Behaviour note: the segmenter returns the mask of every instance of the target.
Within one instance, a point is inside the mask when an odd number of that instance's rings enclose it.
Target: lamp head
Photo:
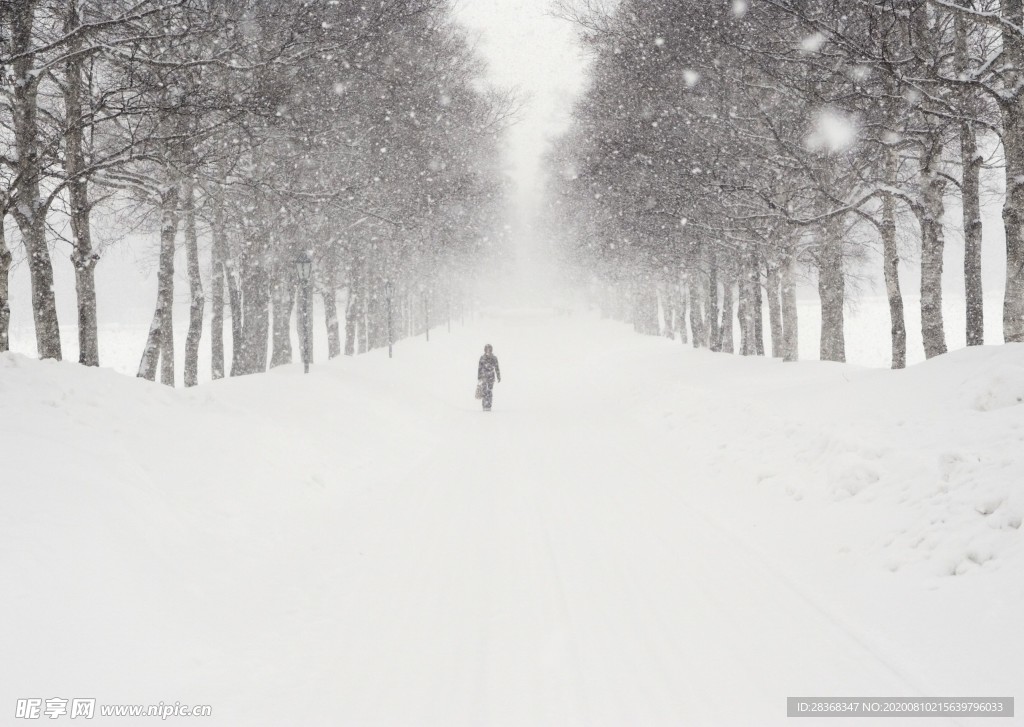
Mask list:
[[[309,281],[312,275],[313,260],[308,251],[302,251],[295,261],[296,269],[299,279],[304,282]]]

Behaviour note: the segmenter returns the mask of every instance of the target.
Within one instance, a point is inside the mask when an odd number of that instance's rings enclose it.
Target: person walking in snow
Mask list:
[[[498,359],[493,354],[493,347],[488,343],[484,348],[484,353],[479,360],[478,369],[478,383],[482,390],[482,405],[484,411],[491,411],[494,384],[501,381],[501,377]]]

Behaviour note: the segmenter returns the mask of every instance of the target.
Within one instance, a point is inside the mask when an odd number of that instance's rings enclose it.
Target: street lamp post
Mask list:
[[[386,280],[384,285],[387,308],[387,324],[388,348],[389,358],[393,358],[393,341],[392,310],[393,285],[390,280]]]
[[[303,251],[295,260],[296,270],[300,283],[300,308],[299,317],[300,343],[304,372],[308,374],[310,365],[312,361],[312,345],[311,314],[310,309],[313,260],[309,252]]]

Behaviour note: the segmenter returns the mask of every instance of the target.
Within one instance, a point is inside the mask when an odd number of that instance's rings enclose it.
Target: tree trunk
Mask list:
[[[161,241],[161,269],[166,269],[167,273],[162,284],[158,273],[158,285],[162,290],[166,290],[165,299],[161,307],[160,338],[160,382],[165,385],[175,387],[175,347],[173,321],[173,305],[175,237],[179,216],[175,209],[175,233],[170,236],[168,245]],[[164,262],[165,248],[168,250],[166,263]],[[179,198],[179,193],[175,192],[175,204]]]
[[[374,292],[371,298],[372,303],[370,319],[371,323],[371,348],[382,348],[388,345],[387,323],[387,307],[383,292],[383,286],[379,279],[375,284]],[[324,301],[326,306],[328,302],[325,296]],[[326,297],[327,290],[323,293]]]
[[[4,225],[4,211],[0,208],[0,354],[9,351],[9,326],[10,318],[9,295],[9,272],[12,260],[12,255],[6,244]]]
[[[345,340],[344,355],[351,356],[355,355],[356,332],[356,319],[358,308],[357,294],[356,294],[353,280],[349,284],[349,293],[347,297],[345,312],[346,317],[345,326]]]
[[[763,329],[763,306],[760,265],[757,254],[751,256],[751,264],[750,269],[752,278],[751,283],[751,291],[753,303],[754,346],[756,355],[764,357],[765,351]]]
[[[365,285],[363,294],[359,299],[359,313],[358,320],[359,324],[358,347],[358,354],[364,354],[370,351],[369,324],[369,292],[368,285]]]
[[[55,302],[52,262],[46,242],[46,210],[40,192],[40,185],[43,174],[43,158],[39,149],[38,112],[38,95],[39,79],[45,75],[34,68],[33,28],[37,3],[33,0],[24,0],[10,9],[9,48],[15,59],[10,65],[15,79],[13,84],[11,112],[14,129],[16,160],[16,202],[10,210],[20,229],[29,264],[33,314],[38,354],[43,359],[62,359],[61,342]]]
[[[86,366],[99,366],[98,335],[98,320],[95,281],[95,268],[100,256],[95,252],[85,253],[87,249],[91,248],[91,244],[88,240],[91,235],[73,232],[75,248],[72,253],[71,260],[74,268],[78,318],[79,362]],[[87,229],[89,222],[87,212],[84,219],[75,220],[75,213],[72,209],[71,225],[73,230],[77,227]]]
[[[684,333],[685,326],[685,322],[681,306],[681,289],[678,281],[674,279],[670,276],[667,280],[666,287],[666,295],[670,302],[672,314],[673,340]]]
[[[232,360],[230,372],[231,377],[243,374],[244,328],[244,310],[242,292],[235,266],[226,264],[226,280],[228,288],[232,335]]]
[[[961,112],[964,119],[960,124],[959,135],[962,166],[961,190],[965,252],[964,262],[966,314],[966,342],[968,346],[984,345],[984,317],[983,288],[981,272],[982,225],[980,209],[980,172],[983,160],[978,153],[974,115],[978,109],[977,92],[971,88],[961,90]],[[971,24],[959,13],[955,13],[955,24],[957,65],[959,72],[966,73],[970,66],[968,43]]]
[[[882,197],[882,218],[881,233],[883,244],[883,271],[887,294],[891,321],[892,369],[903,369],[906,365],[906,333],[903,303],[898,271],[899,259],[896,236],[895,207],[896,202],[892,195],[887,194]],[[894,154],[890,154],[892,171],[896,162]],[[890,173],[890,184],[894,179],[894,175]]]
[[[918,134],[918,170],[920,194],[911,207],[918,220],[921,232],[921,265],[920,298],[922,339],[926,357],[930,358],[946,352],[942,305],[942,281],[944,234],[943,230],[945,178],[940,172],[944,147],[945,123],[926,108],[919,123],[921,130]],[[930,2],[909,3],[906,10],[910,26],[923,55],[928,61],[937,62],[942,55],[952,56],[948,51],[949,39],[941,26],[946,16],[938,14]]]
[[[821,238],[818,247],[818,284],[821,308],[820,358],[824,361],[845,362],[844,308],[845,304],[845,280],[843,268],[843,222],[841,217],[834,219],[820,230]]]
[[[1006,239],[1006,277],[1003,307],[1003,334],[1005,342],[1024,342],[1024,94],[1018,94],[1018,98],[1013,104],[1014,114],[1004,109],[1004,130],[1003,141],[1006,163],[1005,173],[1006,181],[1006,195],[1002,213]],[[1024,51],[1020,58],[1024,62]]]
[[[325,308],[325,317],[327,333],[328,347],[328,356],[330,360],[341,355],[341,340],[338,313],[337,298],[337,291],[333,285],[328,285],[324,290],[322,294]]]
[[[922,246],[921,265],[921,314],[922,336],[926,357],[931,358],[947,351],[944,334],[942,304],[942,283],[944,236],[943,227],[945,179],[934,169],[940,160],[942,149],[941,140],[936,136],[930,140],[922,158],[921,184],[924,194],[921,204],[915,207],[921,229]]]
[[[781,312],[780,283],[777,266],[769,263],[766,268],[766,287],[769,315],[772,354],[772,358],[782,358],[784,350],[783,335],[783,325]]]
[[[741,254],[737,260],[738,275],[737,280],[737,297],[736,304],[739,327],[739,342],[738,351],[740,355],[750,355],[749,347],[750,343],[749,329],[747,316],[748,298],[748,291],[745,256]]]
[[[213,193],[211,197],[212,211],[211,235],[212,237],[211,256],[211,375],[213,380],[222,379],[225,374],[225,367],[223,319],[225,302],[224,295],[227,272],[227,237],[222,183],[223,174],[221,180],[213,186]]]
[[[708,298],[708,305],[706,329],[708,333],[708,346],[711,351],[721,351],[718,296],[718,267],[715,243],[711,243],[708,250],[709,266],[709,274],[707,294]]]
[[[83,40],[79,34],[69,45],[68,52],[69,59],[65,64],[66,77],[63,92],[66,117],[64,168],[68,184],[69,212],[73,248],[71,259],[75,273],[78,319],[79,363],[89,366],[99,366],[97,308],[94,270],[99,258],[92,246],[90,216],[91,208],[88,196],[88,178],[84,176],[87,163],[84,150],[84,113],[82,99],[83,71],[84,58],[79,52]],[[67,0],[64,32],[69,33],[80,26],[78,0]]]
[[[301,359],[306,367],[313,363],[313,337],[312,314],[313,297],[312,280],[300,281],[298,293],[297,325]]]
[[[705,327],[706,320],[702,298],[703,288],[701,281],[697,280],[698,273],[690,273],[688,281],[689,303],[691,338],[694,348],[707,347],[707,337]]]
[[[795,256],[791,249],[787,249],[783,256],[781,263],[781,308],[783,339],[783,361],[788,362],[795,362],[799,360],[798,314],[796,295]]]
[[[291,280],[286,277],[272,288],[272,351],[270,364],[271,368],[292,363],[293,358],[291,340],[291,321],[295,300],[295,293],[294,286]],[[299,333],[300,351],[302,343],[302,318],[303,312],[300,307],[297,318],[297,328]]]
[[[981,263],[982,235],[982,225],[980,209],[980,168],[982,160],[977,151],[976,133],[973,123],[969,121],[960,125],[961,153],[963,157],[962,196],[965,254],[964,263],[966,308],[966,341],[968,346],[984,345],[984,311]]]
[[[240,260],[240,279],[243,312],[242,321],[240,368],[237,374],[233,366],[232,376],[266,372],[270,330],[270,282],[266,266],[269,252],[269,232],[257,226],[250,236],[251,245],[244,248]]]
[[[1003,127],[1002,139],[1005,159],[1006,191],[1003,210],[1006,245],[1006,279],[1003,310],[1003,333],[1005,342],[1024,342],[1024,93],[1021,89],[1024,65],[1024,43],[1019,30],[1024,23],[1024,2],[1020,0],[1002,0],[1002,15],[1010,24],[1003,27],[1001,34],[1002,53],[1006,60],[1005,66],[1011,71],[1005,82],[1014,93],[1001,104]]]
[[[201,278],[195,212],[193,182],[188,178],[182,188],[187,267],[190,291],[190,317],[185,346],[184,383],[186,387],[196,386],[198,382],[198,371],[199,349],[202,332],[205,301]]]
[[[161,383],[174,386],[173,318],[172,313],[173,295],[175,239],[179,220],[178,211],[178,187],[172,183],[161,195],[161,221],[160,248],[157,279],[157,299],[153,317],[138,373],[139,377],[152,381],[156,379],[157,368],[162,358]]]
[[[672,287],[670,283],[658,285],[658,293],[659,305],[662,311],[663,319],[663,325],[662,334],[671,340],[675,340],[676,328],[676,321],[675,300],[672,294]]]
[[[414,315],[412,299],[411,295],[403,295],[401,305],[401,314],[403,323],[401,329],[404,330],[404,337],[411,338],[414,334],[413,319]]]
[[[756,265],[756,259],[753,253],[743,253],[740,258],[741,263],[740,294],[741,355],[758,355],[758,325],[757,320],[761,312],[761,308],[759,284],[759,276]]]
[[[688,344],[688,338],[687,322],[688,316],[688,287],[685,273],[680,278],[675,288],[678,299],[679,332],[680,340],[683,344]]]
[[[734,332],[733,328],[734,310],[734,300],[733,281],[731,275],[727,274],[723,276],[723,300],[721,320],[719,335],[720,348],[721,352],[734,353]]]

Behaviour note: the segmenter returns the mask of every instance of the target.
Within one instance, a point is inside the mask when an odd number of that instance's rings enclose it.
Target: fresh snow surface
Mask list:
[[[38,362],[13,353],[0,356],[0,442],[4,504],[0,514],[0,709],[12,715],[18,697],[94,697],[101,703],[212,704],[211,725],[438,725],[786,725],[786,696],[1024,696],[1024,345],[963,350],[900,372],[812,362],[790,364],[698,351],[665,339],[639,337],[622,324],[521,309],[397,345],[393,361],[385,351],[315,366],[307,377],[298,365],[182,391],[68,363]],[[485,342],[493,343],[504,377],[488,415],[472,397],[477,359]],[[933,718],[892,724],[971,724]],[[821,724],[877,724],[877,720],[828,720]]]

